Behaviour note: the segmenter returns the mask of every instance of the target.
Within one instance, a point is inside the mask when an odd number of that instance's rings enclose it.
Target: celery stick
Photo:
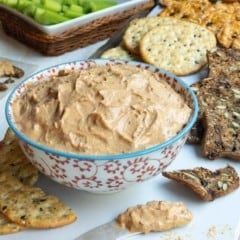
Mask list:
[[[97,0],[94,0],[90,1],[90,3],[91,11],[93,12],[101,10],[115,5],[117,4],[117,1],[111,0],[105,0],[101,1]]]
[[[28,0],[18,0],[18,3],[16,8],[20,11],[22,12],[26,7],[32,4],[32,1]]]
[[[78,0],[78,5],[82,6],[83,8],[84,13],[90,13],[91,11],[90,1],[88,0]]]
[[[48,10],[41,8],[37,8],[35,12],[34,19],[39,23],[44,25],[48,25],[60,23],[66,21],[70,19],[65,16],[62,16],[61,14]]]
[[[67,5],[76,4],[78,4],[78,0],[63,0],[63,3]]]
[[[62,6],[61,3],[57,2],[59,1],[51,0],[43,0],[42,3],[42,7],[47,10],[49,10],[55,12],[59,12],[62,10]]]
[[[80,6],[75,4],[71,4],[69,7],[70,10],[73,11],[83,14],[84,13],[83,9],[84,8]]]
[[[16,8],[15,7],[17,6],[18,0],[7,0],[4,2],[7,6],[12,7]]]
[[[31,4],[26,7],[25,8],[23,11],[24,14],[28,16],[33,17],[35,13],[37,6],[38,5]]]
[[[75,4],[71,4],[70,6],[67,5],[63,5],[62,8],[63,13],[64,11],[64,16],[71,18],[74,18],[84,15],[83,9],[82,7]]]
[[[69,9],[70,10],[68,10],[64,12],[64,16],[72,19],[75,18],[79,17],[83,15],[84,15],[84,13],[80,13],[75,11],[73,11]]]

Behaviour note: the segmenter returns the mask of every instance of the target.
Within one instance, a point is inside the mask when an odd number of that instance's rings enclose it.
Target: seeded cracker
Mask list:
[[[18,232],[24,229],[25,228],[17,224],[12,222],[6,217],[1,213],[0,214],[0,235],[14,233]]]
[[[229,165],[223,168],[212,171],[208,169],[202,167],[198,167],[191,169],[186,169],[174,171],[166,171],[161,174],[166,177],[186,186],[193,190],[201,198],[206,201],[212,201],[217,198],[221,197],[230,193],[237,189],[239,186],[239,178],[238,174],[234,168]]]
[[[191,86],[197,96],[199,103],[199,112],[197,124],[193,128],[190,133],[188,138],[188,142],[201,143],[203,155],[209,159],[217,159],[223,157],[233,159],[239,161],[240,159],[240,89],[240,51],[236,49],[229,49],[217,48],[216,50],[208,53],[209,69],[209,77],[205,78]]]
[[[123,36],[123,42],[126,48],[132,53],[140,55],[139,54],[139,44],[141,39],[144,35],[146,33],[150,30],[156,27],[163,25],[170,25],[174,24],[179,20],[168,17],[164,17],[152,16],[153,17],[137,18],[131,21]]]
[[[38,178],[38,171],[30,162],[26,157],[22,151],[22,150],[19,145],[15,135],[10,129],[8,129],[3,140],[0,143],[0,173],[5,172],[17,177],[19,180],[25,184],[33,185],[37,180]]]
[[[23,184],[14,177],[4,173],[0,173],[0,207],[3,213],[7,218],[16,223],[22,226],[30,228],[52,228],[59,227],[64,225],[69,224],[75,221],[77,217],[73,211],[58,199],[54,196],[45,194],[40,188],[29,186]]]
[[[197,71],[203,67],[207,62],[207,51],[212,49],[216,47],[216,39],[213,33],[208,30],[207,29],[196,24],[182,21],[180,21],[173,25],[167,25],[154,28],[148,32],[143,37],[140,42],[140,51],[142,59],[146,62],[171,72],[177,75],[185,75],[193,73]]]
[[[101,58],[109,58],[114,59],[131,60],[137,60],[135,56],[134,56],[128,51],[121,46],[116,46],[118,47],[111,48],[105,51],[101,56]]]

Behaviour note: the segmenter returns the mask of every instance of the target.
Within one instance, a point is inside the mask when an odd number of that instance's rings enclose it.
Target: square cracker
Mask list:
[[[30,162],[24,154],[22,150],[19,145],[18,141],[15,135],[11,129],[9,128],[6,133],[3,140],[1,141],[0,142],[0,173],[5,172],[17,177],[19,180],[25,184],[33,185],[37,180],[38,178],[38,171]]]
[[[186,75],[191,74],[201,69],[205,65],[207,64],[207,51],[212,49],[216,47],[216,40],[215,35],[204,27],[196,24],[180,20],[173,25],[165,25],[154,28],[146,33],[142,38],[139,45],[140,49],[140,53],[143,60],[148,63],[156,66],[171,72],[176,75]]]
[[[67,206],[54,196],[46,194],[39,188],[26,185],[22,184],[18,179],[13,176],[9,175],[5,173],[0,173],[0,207],[2,212],[7,218],[15,223],[20,225],[24,227],[35,228],[53,228],[62,226],[74,222],[77,218],[74,212]]]
[[[8,234],[13,233],[19,232],[20,231],[24,229],[25,228],[20,225],[15,223],[14,223],[7,218],[6,216],[1,213],[0,214],[0,235]]]

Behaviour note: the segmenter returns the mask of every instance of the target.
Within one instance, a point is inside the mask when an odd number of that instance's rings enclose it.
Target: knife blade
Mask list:
[[[91,230],[76,238],[75,240],[95,240],[99,239],[104,240],[114,240],[118,239],[120,240],[120,236],[122,240],[125,239],[129,238],[128,237],[141,234],[142,233],[137,232],[135,233],[131,233],[127,230],[119,227],[117,226],[115,221],[111,221],[111,222],[106,223],[95,228]]]
[[[147,16],[158,4],[159,6],[159,1],[157,0],[155,0],[155,2],[154,6],[150,9],[139,12],[135,14],[125,21],[121,27],[121,29],[117,30],[107,42],[99,48],[91,55],[87,58],[91,59],[98,58],[102,55],[102,53],[105,51],[110,48],[115,47],[120,44],[121,41],[125,31],[127,28],[129,24],[133,19]]]

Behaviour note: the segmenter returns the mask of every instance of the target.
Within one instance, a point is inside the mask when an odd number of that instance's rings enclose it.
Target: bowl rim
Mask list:
[[[5,108],[5,115],[8,125],[20,140],[34,147],[39,150],[49,154],[56,155],[69,159],[71,158],[77,160],[107,160],[120,159],[133,158],[151,153],[166,147],[176,142],[188,133],[194,124],[197,119],[199,109],[198,102],[197,98],[193,90],[179,77],[161,68],[145,63],[131,60],[109,59],[83,59],[65,62],[47,67],[44,68],[24,78],[10,93],[6,101]],[[193,103],[193,110],[190,118],[187,124],[173,137],[162,143],[151,146],[141,150],[134,151],[127,153],[105,154],[87,154],[70,152],[66,152],[56,149],[47,146],[39,143],[29,138],[20,131],[16,126],[13,120],[12,114],[10,114],[11,110],[11,102],[15,97],[18,90],[22,85],[29,81],[34,77],[41,74],[49,71],[50,69],[62,67],[73,64],[84,62],[92,62],[99,63],[120,63],[134,65],[134,66],[139,65],[149,67],[155,69],[171,78],[175,79],[189,94]]]

